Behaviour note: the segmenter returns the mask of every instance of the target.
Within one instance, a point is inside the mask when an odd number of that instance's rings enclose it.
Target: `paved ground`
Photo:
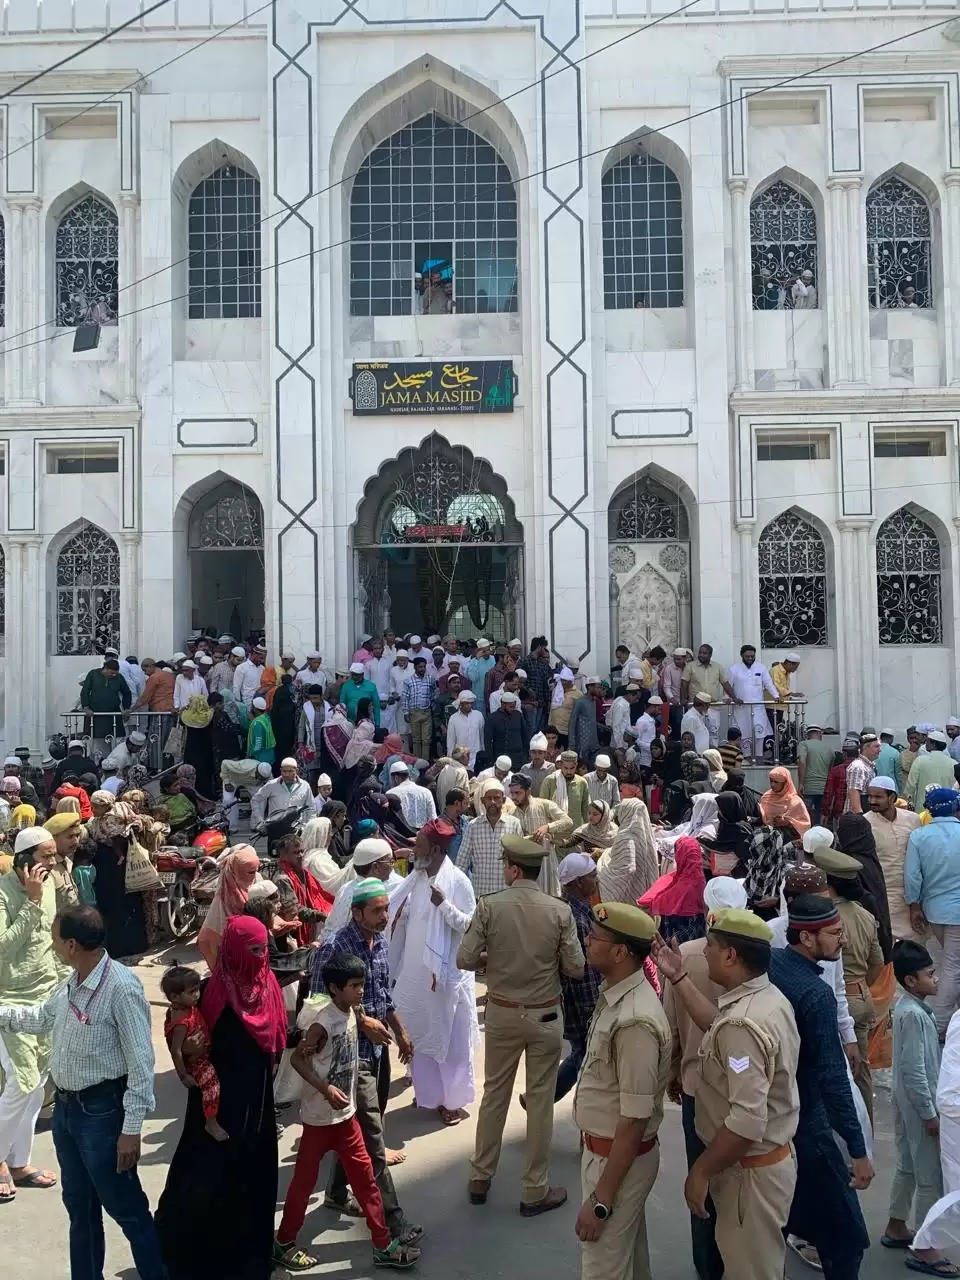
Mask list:
[[[578,1248],[572,1227],[579,1204],[577,1139],[567,1099],[558,1107],[552,1178],[569,1189],[571,1199],[564,1208],[538,1219],[522,1220],[517,1212],[524,1115],[515,1101],[509,1116],[501,1168],[486,1207],[470,1207],[466,1197],[467,1159],[472,1148],[474,1125],[470,1120],[452,1130],[438,1129],[435,1116],[413,1108],[411,1086],[395,1079],[387,1127],[389,1143],[406,1148],[407,1163],[395,1171],[398,1190],[408,1217],[425,1225],[424,1257],[417,1273],[425,1280],[495,1280],[500,1277],[529,1280],[571,1280],[579,1275]],[[14,1280],[67,1278],[66,1217],[56,1191],[21,1190],[14,1204],[0,1209],[0,1276]],[[647,1207],[654,1280],[695,1280],[688,1247],[688,1220],[681,1190],[685,1171],[679,1110],[669,1104],[661,1133],[662,1159],[660,1176]],[[163,965],[147,960],[137,968],[152,1005],[157,1059],[157,1111],[146,1124],[141,1175],[154,1205],[165,1181],[168,1161],[179,1135],[185,1095],[171,1067],[162,1033],[162,1001],[158,984]],[[313,1275],[373,1277],[369,1244],[364,1224],[334,1217],[315,1199],[302,1239],[321,1260]],[[862,1199],[873,1244],[862,1269],[863,1280],[910,1276],[901,1256],[879,1247],[891,1175],[892,1142],[887,1094],[878,1094],[877,1180]],[[136,1279],[121,1233],[108,1221],[107,1278]],[[281,1147],[280,1197],[291,1176],[297,1127],[291,1124]],[[34,1153],[37,1163],[56,1168],[49,1130],[39,1133]],[[817,1274],[794,1258],[788,1268],[789,1280],[812,1280]],[[193,948],[178,946],[165,954],[192,961],[197,957]]]

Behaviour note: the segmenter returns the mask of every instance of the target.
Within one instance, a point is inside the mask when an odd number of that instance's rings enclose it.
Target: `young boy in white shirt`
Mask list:
[[[291,1271],[304,1271],[317,1265],[317,1260],[296,1247],[296,1236],[303,1224],[310,1195],[314,1191],[322,1158],[331,1150],[337,1154],[366,1219],[374,1244],[374,1265],[408,1270],[419,1259],[420,1250],[391,1238],[384,1216],[382,1199],[374,1177],[372,1165],[356,1115],[356,1090],[358,1063],[356,1011],[363,1002],[366,968],[361,958],[343,953],[333,955],[323,969],[323,981],[329,995],[315,995],[306,1001],[297,1020],[303,1035],[292,1054],[292,1067],[305,1081],[300,1104],[303,1129],[294,1172],[287,1194],[274,1248],[274,1262]]]

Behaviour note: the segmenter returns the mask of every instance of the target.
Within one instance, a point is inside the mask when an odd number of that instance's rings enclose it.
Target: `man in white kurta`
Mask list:
[[[393,1001],[413,1040],[414,1050],[410,1066],[417,1106],[438,1110],[445,1124],[457,1124],[462,1109],[475,1100],[474,1053],[478,1030],[473,973],[457,969],[456,954],[474,913],[476,901],[470,880],[445,855],[456,829],[444,817],[425,824],[414,846],[413,869],[390,902],[390,971],[394,982]]]
[[[728,678],[732,687],[735,706],[733,718],[742,735],[744,755],[762,760],[765,738],[772,732],[764,704],[764,696],[768,694],[772,701],[777,702],[780,696],[767,669],[763,664],[756,661],[756,649],[750,645],[743,645],[740,650],[741,660],[728,668]]]

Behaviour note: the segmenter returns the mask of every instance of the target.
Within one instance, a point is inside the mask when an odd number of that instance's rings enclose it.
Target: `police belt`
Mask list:
[[[790,1156],[792,1150],[789,1143],[774,1148],[768,1152],[752,1156],[746,1156],[740,1159],[739,1164],[744,1168],[752,1168],[772,1166],[781,1162]]]
[[[615,1139],[601,1137],[582,1131],[581,1136],[583,1146],[593,1154],[603,1157],[608,1157],[611,1153]],[[637,1146],[635,1156],[639,1157],[649,1152],[657,1143],[656,1134],[653,1138],[643,1141]]]

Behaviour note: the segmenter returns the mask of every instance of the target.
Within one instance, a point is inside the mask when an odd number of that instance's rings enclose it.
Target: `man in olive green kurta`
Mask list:
[[[16,840],[16,851],[32,850],[35,863],[26,869],[15,868],[0,877],[0,1005],[33,1005],[43,1003],[68,976],[58,963],[52,948],[52,927],[57,908],[54,879],[45,873],[56,865],[56,844],[50,833],[39,827],[22,830]],[[32,1180],[34,1185],[52,1185],[53,1178],[29,1166],[35,1122],[42,1104],[51,1046],[51,1036],[20,1034],[7,1031],[0,1033],[0,1066],[4,1082],[0,1098],[0,1198],[10,1194],[12,1180],[21,1183]]]

